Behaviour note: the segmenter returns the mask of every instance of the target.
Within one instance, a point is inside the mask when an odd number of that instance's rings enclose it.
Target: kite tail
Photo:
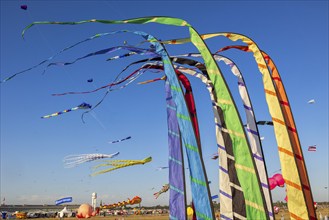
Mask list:
[[[162,193],[158,192],[153,194],[156,200],[160,195]]]

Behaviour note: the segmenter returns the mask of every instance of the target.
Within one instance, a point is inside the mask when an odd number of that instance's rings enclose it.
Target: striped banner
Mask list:
[[[166,81],[165,86],[166,94],[167,112],[168,134],[169,160],[169,184],[170,188],[169,203],[169,219],[187,219],[186,208],[186,196],[185,181],[184,166],[182,148],[181,137],[180,133],[177,119],[176,114],[176,108],[175,104],[172,99],[171,91],[169,82]]]

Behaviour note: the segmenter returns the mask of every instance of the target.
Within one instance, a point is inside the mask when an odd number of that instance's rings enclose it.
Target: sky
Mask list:
[[[41,116],[74,107],[84,102],[94,105],[103,97],[105,91],[82,95],[54,96],[50,94],[71,91],[89,91],[113,81],[119,72],[132,61],[145,58],[141,56],[106,62],[109,57],[127,52],[119,51],[114,53],[82,60],[70,66],[51,66],[43,74],[46,64],[22,74],[5,83],[1,83],[1,172],[0,198],[7,204],[52,204],[59,198],[72,196],[74,204],[91,203],[91,194],[96,191],[99,202],[110,204],[137,196],[142,198],[142,205],[168,205],[169,193],[163,194],[156,200],[152,195],[168,182],[168,170],[157,171],[157,167],[168,166],[168,149],[166,111],[164,83],[160,81],[145,85],[136,83],[159,77],[164,73],[147,72],[124,89],[111,92],[101,104],[81,120],[83,109],[42,120]],[[93,23],[73,26],[47,25],[35,26],[28,30],[23,40],[20,32],[33,21],[76,21],[94,19],[116,20],[158,15],[181,18],[190,23],[199,33],[230,32],[241,33],[253,39],[259,47],[270,55],[279,69],[292,109],[300,140],[315,201],[329,201],[328,182],[328,20],[328,1],[42,1],[11,1],[1,0],[1,62],[0,66],[1,80],[15,73],[35,65],[73,44],[96,34],[126,29],[143,31],[151,34],[162,40],[189,37],[187,28],[156,24],[136,25],[107,25]],[[210,158],[217,151],[212,108],[205,85],[189,76],[194,93],[200,127],[203,156],[212,195],[218,194],[218,162]],[[245,77],[257,120],[271,120],[266,103],[260,74],[251,54],[235,51],[222,53],[236,62]],[[133,166],[92,177],[92,167],[100,163],[96,161],[82,164],[74,168],[65,168],[63,161],[64,156],[75,154],[98,153],[110,154],[120,152],[116,159],[129,159],[138,160],[152,156],[152,162],[142,165]],[[117,34],[87,42],[57,56],[54,61],[70,61],[94,51],[123,44],[135,45],[142,41],[140,37],[129,34]],[[259,129],[263,139],[263,149],[269,177],[280,172],[280,164],[273,127],[262,125]],[[235,79],[226,66],[220,65],[244,122],[245,118]],[[170,55],[198,52],[191,44],[166,46]],[[211,52],[232,43],[222,38],[206,40]],[[284,188],[275,188],[272,192],[273,201],[283,201],[285,194]],[[113,144],[107,142],[131,136],[129,140]],[[317,151],[312,153],[307,150],[310,145],[316,145]],[[126,75],[139,67],[128,68]],[[28,9],[23,11],[20,6],[26,4]],[[310,99],[315,99],[315,104],[307,104]],[[93,83],[87,82],[92,77]]]

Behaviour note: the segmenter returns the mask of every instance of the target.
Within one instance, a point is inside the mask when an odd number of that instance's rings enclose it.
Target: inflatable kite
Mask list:
[[[86,103],[83,103],[79,105],[79,106],[71,108],[71,109],[64,110],[60,112],[58,112],[48,115],[43,116],[40,118],[46,118],[44,119],[57,116],[62,114],[65,113],[73,111],[80,109],[90,109],[92,106],[91,105]]]
[[[128,205],[133,205],[140,204],[142,200],[142,198],[138,196],[136,196],[131,199],[128,198],[127,200],[120,202],[111,204],[103,205],[100,207],[103,209],[109,209],[118,208]]]
[[[93,209],[91,205],[87,204],[83,204],[78,208],[78,212],[76,216],[78,218],[89,218],[96,215],[97,214],[95,210],[94,212]]]
[[[284,187],[285,182],[281,174],[277,174],[273,175],[273,176],[269,178],[269,182],[270,190],[273,190],[276,186],[283,187]]]

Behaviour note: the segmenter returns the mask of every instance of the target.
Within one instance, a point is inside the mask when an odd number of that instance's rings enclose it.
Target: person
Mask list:
[[[7,212],[1,212],[2,219],[6,219],[7,217]]]

